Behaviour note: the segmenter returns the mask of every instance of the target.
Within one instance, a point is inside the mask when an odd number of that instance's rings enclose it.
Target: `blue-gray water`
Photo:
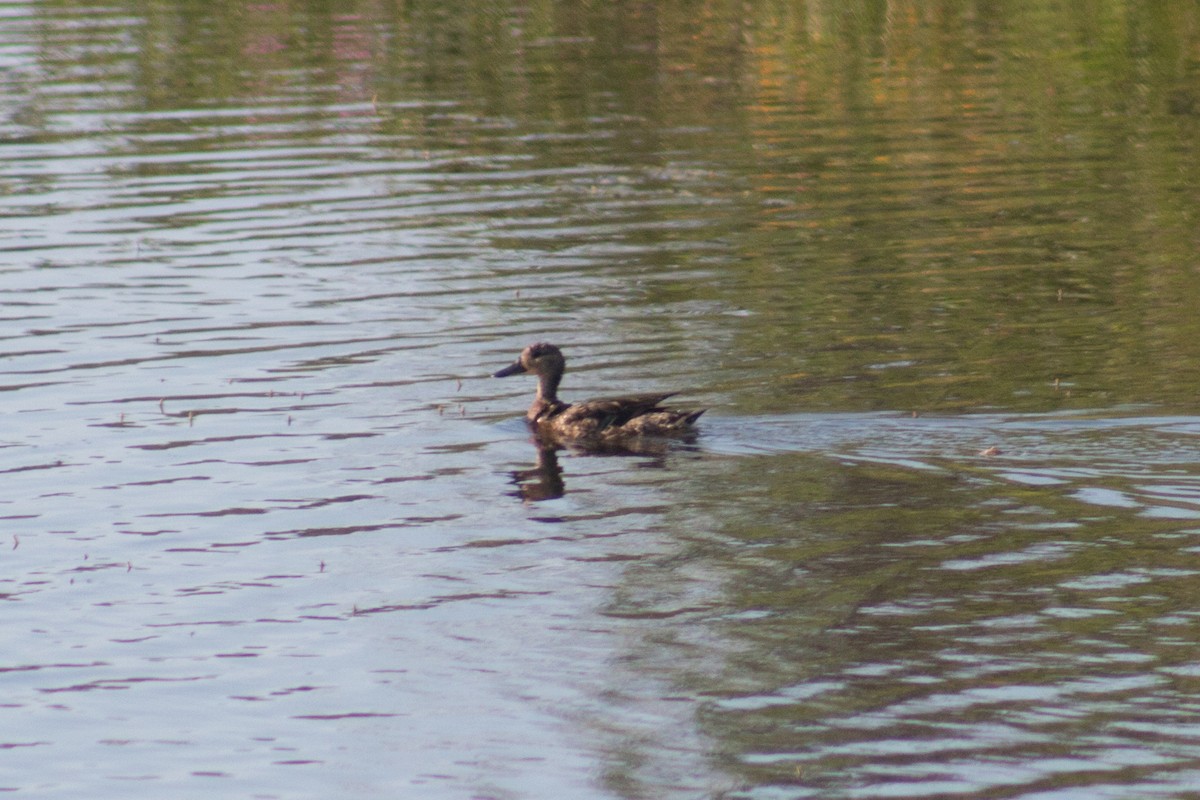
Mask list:
[[[927,7],[746,4],[400,6],[161,1],[120,5],[0,3],[0,611],[0,791],[26,797],[465,798],[1185,798],[1200,792],[1200,415],[1196,415],[1200,18],[1192,5]],[[628,455],[536,451],[520,419],[533,385],[488,376],[534,339],[556,341],[569,355],[566,397],[677,389],[681,406],[708,407],[698,439]]]

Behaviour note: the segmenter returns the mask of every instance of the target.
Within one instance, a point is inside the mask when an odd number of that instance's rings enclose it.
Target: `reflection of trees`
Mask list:
[[[580,123],[580,111],[616,110],[709,125],[738,105],[751,114],[789,105],[827,117],[886,109],[890,117],[968,117],[986,107],[1035,119],[1033,125],[1053,127],[1065,102],[1090,104],[1092,110],[1190,108],[1187,74],[1200,32],[1194,8],[1167,4],[1003,4],[858,2],[550,3],[484,2],[414,3],[380,0],[347,5],[323,0],[259,2],[236,0],[142,1],[129,10],[129,26],[82,26],[65,46],[54,34],[88,6],[78,2],[41,3],[45,35],[69,56],[119,61],[118,52],[135,52],[140,90],[159,103],[177,106],[310,87],[384,100],[459,99],[477,109]]]
[[[518,3],[278,2],[155,2],[135,3],[128,26],[63,27],[82,2],[39,4],[49,82],[85,63],[132,86],[130,104],[153,111],[221,107],[266,114],[299,98],[312,109],[287,121],[328,137],[341,114],[359,118],[358,131],[410,152],[450,153],[459,169],[490,158],[520,158],[553,201],[532,211],[547,222],[609,223],[592,238],[498,233],[493,246],[543,250],[603,242],[622,256],[605,264],[628,303],[706,302],[747,312],[722,326],[758,376],[765,358],[779,381],[745,400],[750,406],[789,407],[801,391],[807,405],[931,408],[988,404],[1035,408],[1156,399],[1168,373],[1200,362],[1200,331],[1189,299],[1200,292],[1194,261],[1198,174],[1195,138],[1200,11],[1188,4],[887,2]],[[144,125],[193,150],[203,134],[221,148],[262,133],[233,115],[202,119],[147,116]],[[35,123],[61,99],[51,98],[19,117]],[[512,190],[508,178],[472,185],[479,192]],[[665,280],[693,268],[708,279]]]
[[[841,405],[847,376],[885,407],[971,406],[979,402],[1052,404],[1073,401],[1051,381],[1109,373],[1091,382],[1129,387],[1128,376],[1156,359],[1144,351],[1145,321],[1160,305],[1142,284],[1147,278],[1183,280],[1169,291],[1191,295],[1199,288],[1186,272],[1151,269],[1129,228],[1143,213],[1142,190],[1162,192],[1163,180],[1130,187],[1130,163],[1152,159],[1159,136],[1176,136],[1175,120],[1162,114],[1183,66],[1176,57],[1159,58],[1151,69],[1129,57],[1130,51],[1177,52],[1180,43],[1147,46],[1151,29],[1170,39],[1162,10],[1135,10],[1116,3],[1108,15],[1080,7],[1007,14],[1001,6],[985,11],[950,5],[919,9],[895,4],[884,15],[849,17],[810,41],[779,38],[759,51],[760,80],[748,141],[756,143],[754,195],[770,198],[770,207],[747,216],[747,249],[755,254],[742,281],[770,324],[746,330],[748,352],[788,343],[805,361],[780,365],[780,372],[803,375],[809,402],[814,388]],[[1180,318],[1169,324],[1194,356],[1194,324]],[[1180,167],[1174,155],[1168,165],[1146,163],[1147,176],[1170,169]],[[1179,227],[1173,249],[1181,255],[1187,234]],[[1098,402],[1079,385],[1084,404]]]

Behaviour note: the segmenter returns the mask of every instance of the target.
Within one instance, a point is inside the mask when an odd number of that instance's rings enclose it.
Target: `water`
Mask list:
[[[833,10],[775,4],[415,7],[166,2],[129,6],[0,2],[0,402],[0,544],[3,627],[0,787],[18,796],[563,798],[1188,797],[1200,790],[1195,592],[1200,544],[1200,416],[1195,415],[1197,139],[1196,10],[1181,6],[908,8],[863,1]],[[533,386],[487,377],[537,338],[562,344],[570,360],[565,396],[680,389],[679,404],[708,408],[698,440],[624,455],[536,451],[519,419]]]

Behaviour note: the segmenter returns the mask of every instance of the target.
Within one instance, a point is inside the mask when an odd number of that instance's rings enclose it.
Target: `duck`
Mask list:
[[[672,392],[590,400],[576,403],[567,403],[558,398],[557,391],[565,371],[566,359],[558,346],[545,342],[538,342],[525,347],[515,362],[493,374],[495,378],[521,374],[535,374],[539,380],[536,395],[526,414],[527,423],[542,438],[557,442],[585,444],[589,442],[606,443],[647,436],[657,437],[685,435],[694,431],[694,425],[706,409],[687,411],[663,407],[660,403],[677,393]]]

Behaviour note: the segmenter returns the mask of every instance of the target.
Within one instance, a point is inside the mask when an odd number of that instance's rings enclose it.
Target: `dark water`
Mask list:
[[[116,5],[0,2],[0,598],[5,599],[0,670],[0,790],[32,797],[839,798],[1185,798],[1200,792],[1200,415],[1195,414],[1200,373],[1200,16],[1193,4],[544,4],[147,2]],[[631,455],[536,452],[519,418],[533,386],[487,377],[536,338],[560,343],[571,360],[566,396],[681,389],[680,404],[710,407],[698,440]]]

